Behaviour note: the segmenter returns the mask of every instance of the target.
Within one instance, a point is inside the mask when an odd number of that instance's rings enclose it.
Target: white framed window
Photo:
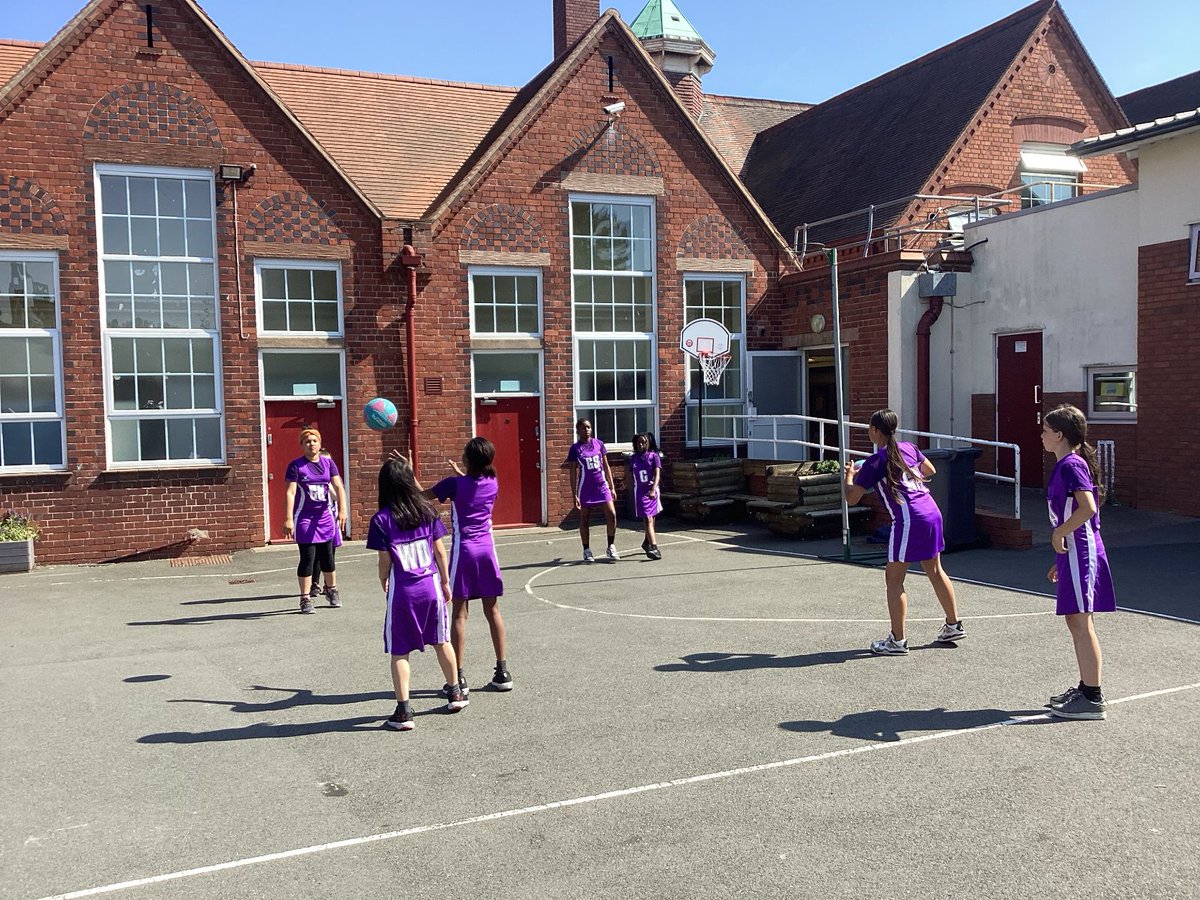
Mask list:
[[[1189,282],[1196,282],[1200,281],[1200,223],[1190,225],[1190,245]]]
[[[727,417],[745,415],[744,348],[745,306],[745,279],[742,275],[688,274],[684,277],[684,324],[699,318],[708,318],[721,322],[730,333],[730,361],[718,385],[705,386],[698,361],[689,356],[684,384],[687,408],[687,442],[698,442],[699,408],[702,389],[704,412],[704,438],[733,438],[738,432],[738,420]]]
[[[1089,421],[1108,422],[1136,422],[1137,403],[1136,380],[1136,366],[1094,366],[1086,368],[1088,404],[1087,417]]]
[[[1079,192],[1079,181],[1087,166],[1077,157],[1067,155],[1065,146],[1052,144],[1024,143],[1020,152],[1021,209],[1027,209],[1075,197]]]
[[[653,199],[615,196],[572,196],[570,200],[570,223],[572,256],[573,325],[575,342],[574,373],[576,417],[591,419],[596,436],[611,446],[631,446],[634,433],[655,429],[657,420],[656,389],[657,379],[655,325],[655,207]]]
[[[336,261],[260,260],[255,263],[255,284],[260,332],[271,334],[311,334],[340,337],[343,331],[342,281],[340,264]]]
[[[215,247],[215,191],[212,171],[96,164],[95,171],[99,239],[102,336],[105,371],[109,465],[118,468],[145,468],[224,462],[220,353]]]
[[[541,269],[529,269],[471,267],[468,272],[469,296],[472,334],[494,337],[541,337]]]
[[[8,472],[61,470],[66,467],[57,252],[0,251],[0,471]]]

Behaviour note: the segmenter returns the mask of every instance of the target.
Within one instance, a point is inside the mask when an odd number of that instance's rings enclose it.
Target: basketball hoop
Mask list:
[[[730,362],[731,358],[731,353],[715,354],[708,351],[699,351],[696,356],[703,376],[704,383],[710,386],[718,385],[723,374]]]

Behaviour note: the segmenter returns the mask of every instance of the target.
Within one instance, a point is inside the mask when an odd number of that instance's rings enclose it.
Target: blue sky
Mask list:
[[[513,86],[523,84],[549,61],[552,51],[551,0],[443,0],[437,4],[393,0],[202,0],[202,6],[248,58]],[[1018,0],[824,0],[675,0],[717,54],[715,69],[704,81],[710,93],[818,102],[1002,18],[1027,4]],[[1113,92],[1118,95],[1200,69],[1196,38],[1200,31],[1200,0],[1063,0],[1064,9]],[[42,41],[49,39],[83,4],[83,0],[0,0],[0,37]],[[601,0],[601,10],[614,6],[628,23],[640,12],[645,0]]]

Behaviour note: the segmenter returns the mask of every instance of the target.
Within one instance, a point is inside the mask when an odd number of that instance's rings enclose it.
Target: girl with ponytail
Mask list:
[[[1116,603],[1111,575],[1101,535],[1098,510],[1103,494],[1098,486],[1099,474],[1095,451],[1087,442],[1087,422],[1082,412],[1074,406],[1061,405],[1043,416],[1042,442],[1046,451],[1055,454],[1056,461],[1047,486],[1047,498],[1052,528],[1051,543],[1057,558],[1047,574],[1050,581],[1057,584],[1057,614],[1064,617],[1073,641],[1080,677],[1079,685],[1050,698],[1048,705],[1053,716],[1078,719],[1105,719],[1107,707],[1101,688],[1101,651],[1092,620],[1092,613],[1115,611]]]
[[[940,562],[940,554],[944,547],[942,516],[925,483],[937,470],[913,443],[895,441],[898,419],[891,409],[882,409],[872,415],[867,435],[878,450],[856,469],[853,463],[847,463],[844,474],[847,504],[857,504],[866,492],[876,487],[892,519],[885,579],[891,631],[886,637],[871,644],[872,652],[883,655],[903,655],[909,652],[905,628],[907,604],[904,581],[911,562],[920,562],[945,613],[945,623],[933,641],[940,643],[953,643],[965,639],[965,630],[958,616],[954,589]]]

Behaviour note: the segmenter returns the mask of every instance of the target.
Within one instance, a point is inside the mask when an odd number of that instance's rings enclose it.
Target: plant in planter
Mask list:
[[[0,572],[23,572],[32,571],[34,564],[34,542],[41,536],[40,528],[27,516],[10,510],[4,512],[0,519]]]

